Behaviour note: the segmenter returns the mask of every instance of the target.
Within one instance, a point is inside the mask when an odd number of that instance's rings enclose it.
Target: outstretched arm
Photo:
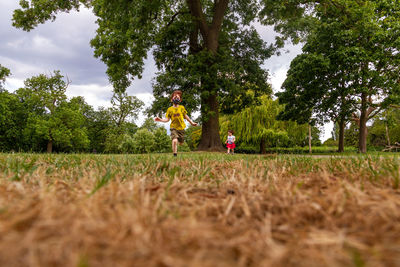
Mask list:
[[[199,124],[194,122],[193,122],[186,113],[184,116],[184,117],[192,126],[196,126]]]
[[[160,122],[169,122],[170,118],[161,118],[157,117],[153,120]]]

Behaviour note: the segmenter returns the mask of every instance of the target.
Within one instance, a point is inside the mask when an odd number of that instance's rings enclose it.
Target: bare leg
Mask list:
[[[178,153],[177,152],[178,138],[177,140],[176,138],[172,140],[172,149],[174,154]]]

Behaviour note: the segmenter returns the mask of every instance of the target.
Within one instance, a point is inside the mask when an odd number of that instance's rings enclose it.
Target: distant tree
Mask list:
[[[300,124],[294,121],[285,121],[281,127],[287,132],[288,138],[288,142],[287,147],[299,146],[304,147],[309,146],[310,138],[309,131],[310,125],[306,123],[304,124]],[[320,136],[321,132],[319,128],[315,126],[311,126],[311,146],[320,146],[321,144]]]
[[[111,117],[111,119],[115,125],[118,129],[122,129],[124,126],[124,124],[130,121],[133,121],[138,118],[138,115],[144,105],[144,102],[140,100],[135,96],[130,96],[125,92],[120,92],[118,91],[113,94],[111,101],[112,106],[109,110]]]
[[[226,140],[228,129],[233,130],[239,145],[254,146],[259,147],[260,153],[266,153],[266,147],[283,147],[304,146],[308,144],[308,124],[299,124],[294,121],[285,121],[277,120],[278,113],[282,111],[284,106],[279,104],[277,100],[273,100],[267,96],[263,96],[258,99],[260,104],[255,106],[246,108],[237,114],[220,116],[220,134]],[[312,126],[311,137],[312,145],[321,145],[319,138],[320,132],[318,128]]]
[[[25,80],[25,87],[17,90],[17,95],[29,111],[26,128],[26,132],[37,137],[47,141],[47,152],[50,153],[53,151],[53,144],[63,148],[74,148],[83,149],[87,147],[89,143],[84,125],[84,118],[82,113],[78,106],[74,105],[69,105],[67,99],[65,92],[69,84],[69,80],[65,81],[59,71],[54,71],[54,73],[48,76],[41,74]]]
[[[292,64],[283,87],[286,90],[280,97],[294,116],[303,112],[307,112],[332,119],[340,124],[339,151],[343,149],[343,131],[345,123],[351,118],[356,119],[359,127],[359,152],[366,153],[367,121],[372,118],[391,104],[398,100],[400,88],[400,58],[398,40],[400,36],[400,6],[398,1],[379,0],[375,1],[360,1],[346,0],[344,1],[328,1],[318,6],[316,14],[317,21],[307,37],[302,54],[297,57]]]
[[[330,138],[326,140],[325,141],[323,144],[325,146],[337,146],[338,144],[337,140],[332,139],[334,138]]]
[[[345,128],[344,139],[345,139],[344,141],[346,144],[346,146],[352,146],[357,147],[358,145],[359,131],[359,127],[356,122],[352,121],[351,121],[349,125]]]
[[[159,128],[160,128],[154,120],[155,119],[151,117],[147,117],[143,123],[140,128],[149,130],[150,132],[154,132]]]
[[[319,39],[310,39],[314,42],[315,47],[310,46],[311,41],[306,44],[303,50],[303,54],[299,55],[292,62],[287,77],[282,86],[283,91],[276,94],[281,104],[285,104],[285,108],[278,116],[279,119],[296,121],[301,124],[309,122],[322,124],[330,120],[334,121],[339,126],[338,151],[343,153],[344,149],[344,128],[354,112],[353,99],[347,96],[348,92],[343,80],[347,78],[346,74],[342,69],[337,67],[338,63],[331,64],[332,59],[327,59],[322,55],[313,52],[309,53],[308,50],[319,48],[317,43]]]
[[[130,96],[124,91],[115,91],[111,100],[112,107],[107,109],[108,114],[111,124],[109,128],[108,126],[104,146],[104,150],[109,153],[117,153],[121,152],[121,144],[124,142],[123,139],[127,134],[134,134],[137,129],[134,120],[138,118],[138,114],[142,109],[144,105],[143,101],[139,100],[136,96]]]
[[[0,91],[0,151],[12,151],[10,150],[20,151],[27,150],[30,145],[25,142],[24,135],[24,129],[27,123],[28,111],[15,94],[11,93],[4,89]]]
[[[146,129],[140,129],[132,136],[133,142],[132,140],[132,145],[134,153],[142,154],[147,153],[149,153],[155,150],[156,142],[153,133]]]
[[[372,146],[384,146],[388,145],[389,146],[397,142],[400,143],[400,109],[396,108],[390,108],[386,110],[375,119],[373,123],[369,128],[369,141]]]
[[[91,109],[86,113],[84,113],[86,120],[85,124],[88,130],[88,137],[90,141],[89,151],[92,152],[101,153],[105,152],[106,141],[108,134],[114,127],[112,123],[110,114],[107,109],[103,107],[99,107],[98,110]]]
[[[283,130],[275,119],[275,118],[279,111],[278,102],[271,99],[267,96],[263,96],[260,100],[261,104],[253,107],[249,107],[234,115],[230,118],[228,123],[222,123],[227,126],[221,128],[222,131],[221,136],[226,137],[228,128],[229,129],[233,130],[238,141],[249,144],[251,143],[258,144],[261,153],[266,153],[266,146],[280,146],[277,144],[287,142],[288,139],[287,132]]]
[[[162,153],[167,152],[172,152],[171,142],[171,138],[168,136],[167,131],[164,127],[159,127],[153,131],[154,140],[155,144],[154,148],[152,152]]]

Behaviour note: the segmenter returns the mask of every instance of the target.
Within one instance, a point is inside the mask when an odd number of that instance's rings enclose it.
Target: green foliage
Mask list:
[[[139,129],[132,137],[132,144],[133,152],[138,154],[149,153],[155,150],[156,142],[153,133],[146,129]]]
[[[38,75],[25,81],[26,87],[21,88],[14,93],[10,93],[5,90],[0,91],[0,151],[33,151],[44,152],[51,142],[51,148],[58,152],[69,152],[88,151],[96,153],[134,153],[171,152],[171,141],[165,128],[157,127],[152,118],[147,119],[138,134],[138,128],[132,120],[136,118],[138,113],[144,103],[134,97],[130,97],[123,93],[115,94],[112,100],[112,107],[107,109],[101,107],[96,111],[86,103],[83,97],[75,97],[68,101],[64,92],[68,83],[62,80],[62,75],[56,71],[53,76]],[[179,151],[190,151],[186,145],[181,147]]]
[[[373,124],[369,128],[369,144],[372,146],[378,146],[382,147],[386,146],[390,142],[391,146],[397,142],[400,143],[400,108],[389,108],[374,120]]]
[[[174,89],[181,89],[184,93],[184,104],[189,112],[197,109],[201,104],[203,121],[211,114],[206,101],[213,94],[217,95],[222,112],[229,113],[236,112],[247,106],[253,105],[254,98],[263,94],[271,94],[272,90],[267,82],[268,78],[267,72],[261,68],[262,63],[273,54],[274,48],[263,42],[254,27],[244,26],[237,22],[232,9],[234,4],[228,10],[219,36],[218,49],[215,54],[207,50],[207,45],[201,39],[193,40],[192,35],[196,30],[193,25],[192,18],[188,15],[177,16],[169,27],[163,30],[155,41],[157,46],[153,53],[158,67],[161,71],[157,77],[154,86],[155,101],[151,110],[155,114],[160,110],[166,109],[169,105],[168,97]],[[181,7],[183,13],[185,8]]]
[[[142,129],[146,129],[151,132],[155,132],[159,127],[152,117],[147,117],[143,123],[141,127]]]
[[[138,115],[144,105],[144,102],[140,100],[135,96],[130,96],[125,92],[118,91],[114,93],[111,102],[112,106],[109,110],[110,116],[112,121],[118,129],[119,128],[123,127],[125,123],[129,122],[129,120],[134,120],[138,118]]]
[[[90,144],[89,151],[92,152],[96,152],[101,153],[106,151],[107,137],[109,132],[114,128],[112,124],[110,115],[108,111],[101,107],[96,111],[92,109],[88,111],[85,115],[88,132],[88,136],[90,140]]]
[[[27,146],[24,139],[24,135],[23,130],[26,126],[27,123],[28,111],[22,103],[21,103],[16,95],[5,90],[0,91],[0,151],[9,151],[13,150],[17,151],[26,150]]]
[[[185,141],[190,149],[191,150],[193,151],[196,150],[199,144],[201,137],[202,130],[200,126],[188,126],[190,127],[185,130]]]
[[[79,106],[75,103],[68,103],[65,92],[69,82],[64,81],[62,76],[59,71],[55,71],[53,75],[47,76],[43,74],[30,78],[25,81],[25,87],[17,90],[16,94],[25,107],[28,111],[26,127],[24,130],[25,135],[33,136],[39,145],[43,141],[47,141],[47,151],[52,152],[53,144],[58,148],[64,150],[69,150],[73,149],[79,151],[85,150],[89,144],[89,140],[87,136],[87,130],[84,126],[85,119]]]
[[[81,3],[91,8],[97,17],[98,30],[91,43],[95,51],[95,56],[100,58],[107,66],[107,73],[117,92],[123,92],[135,77],[141,77],[145,60],[151,48],[159,71],[154,86],[155,101],[149,113],[156,114],[166,109],[169,104],[168,97],[174,89],[181,89],[185,95],[184,103],[189,113],[200,108],[202,122],[215,133],[218,131],[217,116],[219,107],[217,103],[221,104],[222,112],[235,112],[253,104],[254,98],[249,97],[248,90],[252,91],[256,97],[265,94],[271,94],[271,87],[268,83],[268,72],[261,66],[276,50],[275,45],[268,45],[260,37],[252,23],[259,21],[267,25],[279,21],[280,32],[295,39],[294,29],[306,21],[300,22],[299,18],[306,14],[308,3],[314,1],[290,1],[290,5],[285,1],[252,0],[248,1],[193,1],[129,1],[81,0],[67,1],[34,0],[20,2],[21,8],[14,12],[13,25],[28,31],[47,20],[54,20],[58,11],[78,10]],[[276,46],[281,46],[282,38]],[[291,24],[286,27],[281,27],[286,24]]]
[[[356,114],[365,114],[360,126],[364,127],[367,121],[391,104],[399,101],[400,89],[400,54],[398,53],[400,32],[400,6],[398,1],[358,1],[347,0],[322,2],[314,8],[316,20],[307,37],[303,49],[303,53],[294,59],[288,72],[288,76],[283,85],[284,92],[277,94],[281,103],[287,104],[284,111],[280,115],[280,119],[292,119],[301,122],[319,119],[323,122],[329,119],[335,122],[346,122]],[[360,144],[362,141],[360,134]]]
[[[281,147],[304,146],[308,143],[308,124],[301,124],[291,121],[280,121],[276,120],[276,116],[284,107],[277,102],[271,99],[267,96],[261,96],[258,101],[262,104],[247,108],[234,115],[228,116],[222,116],[220,120],[220,135],[223,136],[223,140],[225,141],[227,137],[227,132],[229,129],[233,130],[238,144],[246,146],[258,146],[262,152],[267,147]],[[320,145],[319,134],[319,130],[313,126],[312,131],[312,141],[313,145]]]
[[[104,151],[110,153],[130,152],[130,150],[123,149],[120,145],[124,142],[124,138],[136,133],[137,128],[133,121],[138,118],[138,115],[144,105],[143,101],[139,100],[136,96],[130,96],[124,91],[115,91],[111,100],[112,107],[105,110],[103,115],[107,118],[109,118],[108,127],[107,126],[104,132],[105,136],[104,145]],[[131,145],[126,145],[129,147]]]
[[[155,146],[154,147],[153,152],[163,153],[168,152],[172,152],[171,143],[171,138],[168,136],[167,131],[164,127],[159,127],[153,131],[154,139]],[[181,147],[183,146],[180,146],[179,149],[181,152]]]
[[[336,146],[338,145],[338,141],[333,139],[334,138],[330,138],[326,140],[323,144],[323,146]]]
[[[129,138],[131,138],[130,135],[120,132],[112,131],[113,128],[109,128],[108,130],[107,128],[107,132],[104,143],[104,152],[109,153],[119,153],[123,152],[123,149],[131,148],[129,144],[125,145],[122,144],[124,143],[126,139],[128,143],[130,142]]]
[[[188,142],[184,142],[183,144],[178,146],[178,152],[190,152],[191,150],[188,144],[186,143]]]
[[[238,139],[245,143],[258,143],[262,140],[272,136],[268,130],[278,130],[278,125],[275,125],[275,118],[278,112],[278,105],[277,101],[275,101],[264,95],[261,99],[261,105],[250,107],[245,109],[241,112],[233,116],[230,123],[232,124],[235,135]],[[223,136],[226,137],[227,135],[227,129]]]
[[[159,153],[171,152],[171,140],[167,133],[166,129],[162,127],[157,128],[152,132],[147,129],[142,127],[136,133],[132,135],[128,134],[123,135],[123,137],[118,140],[120,143],[117,148],[114,148],[115,152],[122,153],[131,153],[140,154],[156,152]],[[183,151],[180,146],[179,151]],[[113,137],[118,138],[117,135]]]
[[[9,76],[10,76],[11,73],[9,69],[4,67],[0,64],[0,92],[4,89],[4,85],[5,79]]]
[[[358,143],[359,132],[358,127],[354,122],[351,122],[350,124],[345,130],[344,140],[346,145],[348,146],[352,146],[356,147]]]

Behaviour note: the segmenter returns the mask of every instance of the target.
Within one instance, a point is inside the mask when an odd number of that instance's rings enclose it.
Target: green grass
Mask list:
[[[76,154],[0,154],[0,266],[243,266],[324,266],[328,263],[333,266],[394,266],[400,261],[400,187],[400,156],[392,153],[301,155],[278,154],[256,155],[189,152],[174,157],[170,154],[122,155]]]

